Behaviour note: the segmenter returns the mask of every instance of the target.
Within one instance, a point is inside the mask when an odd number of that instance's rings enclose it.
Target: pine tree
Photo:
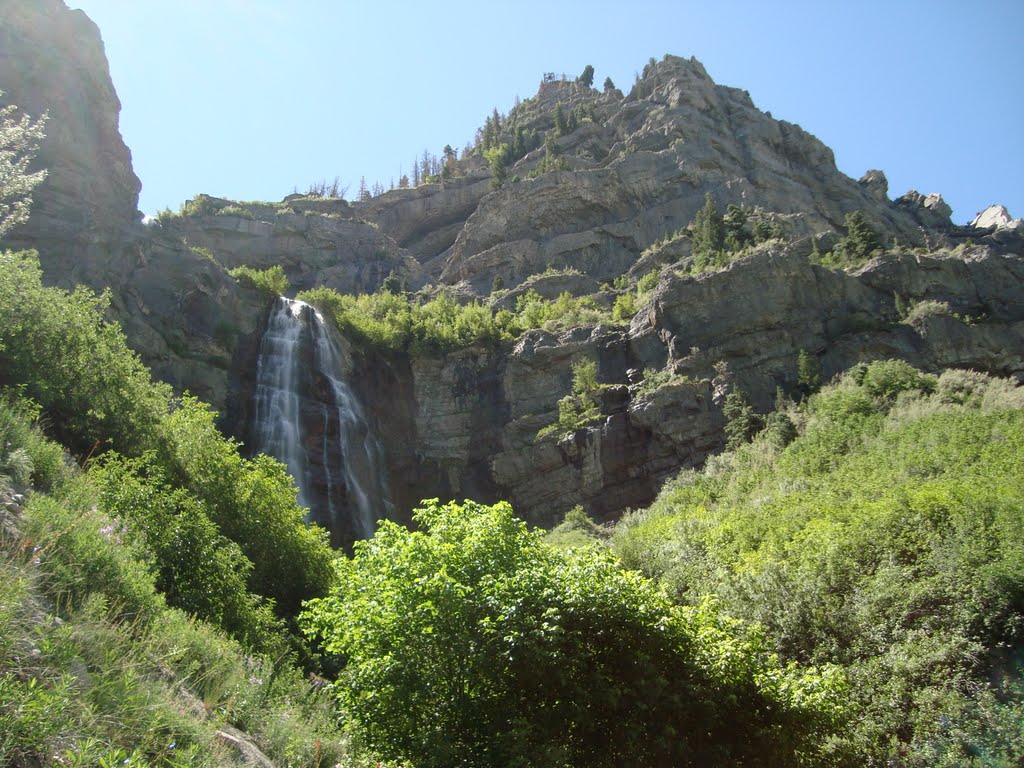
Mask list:
[[[609,93],[615,89],[615,85],[610,76],[605,79],[603,87],[604,93]]]
[[[594,80],[594,67],[588,63],[582,73],[577,79],[578,83],[587,88],[591,88]]]
[[[492,187],[497,188],[501,186],[505,182],[507,174],[507,162],[508,144],[501,144],[484,152],[484,157],[489,163],[492,174]]]
[[[798,389],[805,398],[818,391],[821,385],[821,370],[817,358],[812,358],[805,350],[801,349],[798,356]]]
[[[750,441],[762,426],[761,420],[741,390],[737,389],[728,394],[723,405],[723,414],[727,420],[725,427],[727,438],[727,448],[734,450],[745,443]]]
[[[567,124],[563,108],[561,102],[557,102],[555,107],[554,120],[555,136],[560,137],[567,134]]]
[[[730,203],[723,218],[723,222],[725,234],[725,247],[731,251],[736,251],[743,247],[749,240],[745,227],[747,220],[747,215],[742,209],[734,203]]]
[[[496,137],[496,132],[493,120],[491,116],[488,116],[485,121],[482,136],[481,146],[484,151],[491,149],[494,146]]]
[[[847,261],[858,262],[870,258],[872,254],[883,245],[878,234],[867,222],[862,211],[858,211],[846,214],[844,222],[847,230],[847,236],[838,242],[834,251]]]
[[[697,214],[692,225],[692,249],[694,264],[697,268],[702,269],[712,263],[719,255],[724,245],[724,225],[723,220],[710,193],[706,193],[704,206]]]

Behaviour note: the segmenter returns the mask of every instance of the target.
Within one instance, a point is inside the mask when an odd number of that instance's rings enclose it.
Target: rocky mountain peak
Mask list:
[[[976,215],[974,219],[970,222],[970,226],[979,229],[1011,230],[1024,231],[1024,219],[1013,219],[1005,205],[991,205]]]

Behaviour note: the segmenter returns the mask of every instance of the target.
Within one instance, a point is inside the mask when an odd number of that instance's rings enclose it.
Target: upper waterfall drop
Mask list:
[[[273,307],[260,345],[256,381],[254,421],[252,431],[256,451],[269,454],[285,463],[298,488],[299,503],[310,510],[310,519],[327,527],[336,546],[372,536],[378,519],[388,516],[391,507],[382,448],[369,426],[363,407],[345,378],[349,364],[337,334],[313,307],[300,301],[280,297]]]

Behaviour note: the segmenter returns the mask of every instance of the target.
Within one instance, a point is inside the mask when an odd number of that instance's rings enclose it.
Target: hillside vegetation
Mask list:
[[[153,382],[116,327],[103,319],[106,300],[83,289],[70,293],[42,286],[35,255],[6,253],[0,256],[0,482],[4,502],[0,566],[0,763],[7,765],[229,765],[233,759],[225,728],[243,727],[270,756],[284,764],[333,765],[346,754],[329,697],[307,683],[301,666],[315,667],[315,653],[293,629],[302,600],[327,593],[333,557],[322,531],[305,526],[292,481],[279,463],[264,457],[246,461],[214,428],[213,415],[197,400],[171,398],[169,388]]]
[[[861,764],[1018,766],[1024,758],[1024,653],[1024,392],[1005,381],[966,371],[949,371],[937,377],[923,374],[898,360],[861,365],[799,407],[791,405],[750,443],[710,461],[703,472],[686,472],[665,488],[652,508],[628,515],[615,529],[611,545],[626,568],[635,568],[666,585],[681,605],[698,605],[712,597],[728,615],[758,624],[782,659],[807,664],[835,663],[846,669],[854,716],[841,740]],[[799,437],[784,448],[782,417],[799,425]]]
[[[8,503],[0,584],[2,752],[6,763],[206,765],[230,760],[230,726],[242,727],[274,760],[286,765],[358,765],[361,756],[415,766],[472,765],[1015,765],[1022,759],[1024,588],[1023,395],[1006,381],[959,370],[932,377],[896,360],[860,366],[798,406],[783,400],[753,440],[670,483],[652,508],[630,514],[610,533],[576,513],[550,542],[515,520],[508,505],[427,503],[415,516],[416,532],[388,523],[349,558],[335,559],[319,530],[304,525],[292,483],[279,463],[262,456],[248,461],[216,431],[208,408],[152,382],[95,295],[43,287],[31,253],[0,256],[0,358],[2,378],[0,475],[28,498]],[[755,418],[741,407],[732,418]]]
[[[608,79],[602,94],[592,89],[592,66],[573,83],[546,78],[538,97],[490,118],[462,161],[449,146],[391,192],[360,190],[360,219],[330,200],[311,221],[333,270],[346,241],[374,251],[369,277],[346,294],[278,265],[244,263],[228,271],[202,243],[170,242],[194,219],[220,217],[227,233],[254,208],[198,198],[127,259],[138,264],[123,298],[144,314],[230,336],[242,333],[211,307],[236,288],[269,300],[301,276],[305,297],[382,364],[476,348],[512,347],[529,330],[632,323],[634,348],[578,338],[568,353],[537,332],[526,353],[540,378],[479,377],[468,352],[455,385],[423,386],[424,399],[381,409],[410,412],[453,391],[451,413],[468,414],[466,452],[480,466],[514,443],[482,417],[515,410],[505,395],[520,385],[521,453],[505,455],[508,485],[461,484],[451,454],[422,454],[414,432],[436,430],[439,443],[460,443],[442,420],[390,430],[407,445],[418,494],[427,475],[447,475],[450,488],[518,489],[529,479],[593,480],[618,433],[646,449],[662,421],[703,422],[689,443],[666,441],[650,466],[620,456],[616,480],[650,479],[650,493],[685,461],[709,460],[666,484],[654,504],[600,526],[577,506],[552,533],[528,527],[506,501],[422,501],[408,528],[387,520],[349,554],[331,550],[325,531],[309,524],[285,465],[267,456],[244,457],[202,401],[155,380],[111,318],[111,295],[46,287],[36,252],[0,252],[0,766],[348,766],[358,768],[685,766],[1003,768],[1024,762],[1024,390],[1009,381],[964,369],[929,374],[897,359],[859,363],[822,388],[821,346],[847,349],[829,373],[864,358],[913,353],[944,320],[957,324],[947,351],[982,348],[988,357],[920,357],[1013,372],[1019,300],[994,289],[1018,279],[988,247],[947,270],[918,258],[877,263],[927,284],[911,302],[881,277],[867,288],[844,281],[899,235],[918,237],[917,215],[890,206],[886,190],[834,175],[827,148],[794,126],[768,123],[744,92],[715,86],[697,61],[650,61],[627,100]],[[486,161],[491,178],[432,240],[417,225],[404,240],[434,243],[422,256],[445,287],[409,293],[400,270],[383,278],[399,249],[370,214],[461,189],[457,177]],[[25,176],[43,126],[25,124],[26,138],[1,156],[0,233],[24,217],[40,175]],[[132,295],[147,263],[168,271],[194,257],[209,271],[185,280],[154,271],[163,291]],[[730,361],[765,367],[752,381],[787,383],[769,414],[764,391],[743,393]],[[756,327],[721,285],[742,279],[755,286],[744,295],[780,311]],[[767,153],[758,185],[775,209],[742,206],[754,146]],[[711,305],[736,324],[696,346]],[[823,241],[795,241],[841,219],[846,233]],[[804,328],[809,309],[827,308],[826,336]],[[926,288],[944,282],[978,293],[962,301]],[[812,189],[791,174],[803,163],[828,183]],[[471,399],[483,387],[503,395],[474,413]],[[692,177],[678,174],[710,154],[724,158]],[[727,116],[731,138],[723,150],[711,130]],[[546,279],[581,277],[581,297]],[[610,520],[627,504],[606,485]],[[666,406],[645,415],[625,401],[650,404],[660,394]],[[794,297],[762,290],[774,273]],[[758,143],[764,126],[779,130],[778,147]],[[601,368],[600,350],[620,371],[613,384]],[[0,139],[13,134],[7,108],[0,110]],[[557,247],[546,251],[530,238],[544,230]],[[544,474],[537,459],[546,455],[563,474]],[[644,349],[656,368],[633,368]]]

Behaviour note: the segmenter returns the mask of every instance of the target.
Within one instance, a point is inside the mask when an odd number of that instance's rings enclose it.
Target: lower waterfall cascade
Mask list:
[[[347,358],[336,332],[310,304],[280,296],[273,307],[260,344],[256,380],[254,418],[252,426],[253,448],[283,462],[296,482],[299,503],[310,510],[309,519],[328,528],[335,546],[372,536],[378,520],[390,516],[391,506],[382,446],[370,427],[362,405],[345,377]]]

